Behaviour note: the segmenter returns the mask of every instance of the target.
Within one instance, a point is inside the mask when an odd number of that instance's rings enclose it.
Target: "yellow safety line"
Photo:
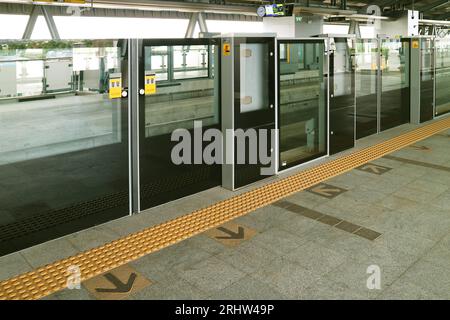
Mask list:
[[[68,276],[68,268],[75,265],[79,267],[82,281],[86,280],[164,248],[215,227],[293,194],[348,171],[445,130],[450,128],[450,117],[419,128],[389,140],[306,170],[291,176],[233,197],[159,225],[154,226],[68,258],[47,265],[4,281],[0,282],[0,299],[37,299],[41,298],[65,288]]]

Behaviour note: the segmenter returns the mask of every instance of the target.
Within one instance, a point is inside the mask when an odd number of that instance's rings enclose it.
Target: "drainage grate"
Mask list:
[[[432,123],[387,141],[350,154],[261,187],[233,197],[192,213],[119,239],[102,246],[56,262],[10,279],[0,282],[0,299],[38,299],[65,288],[68,275],[67,271],[70,266],[77,265],[80,269],[83,281],[89,279],[151,253],[181,241],[277,201],[294,193],[310,187],[328,179],[351,170],[364,164],[450,128],[450,117]]]

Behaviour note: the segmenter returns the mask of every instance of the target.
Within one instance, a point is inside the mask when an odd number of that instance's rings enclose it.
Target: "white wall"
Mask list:
[[[55,16],[54,19],[60,35],[61,39],[84,39],[145,38],[183,38],[187,29],[188,19],[168,19],[146,18],[93,17],[59,16]],[[236,32],[245,32],[252,33],[263,32],[263,27],[262,22],[232,21],[227,20],[207,20],[208,31],[225,33]],[[0,15],[0,39],[21,39],[29,17],[25,15]],[[31,37],[33,39],[51,39],[50,33],[43,17],[39,16]],[[195,30],[194,37],[197,37],[200,31],[197,23]]]
[[[263,33],[263,23],[261,22],[239,21],[219,20],[207,20],[208,32],[233,33]]]
[[[26,26],[28,20],[28,16],[24,15],[12,15],[0,14],[0,39],[21,39]]]

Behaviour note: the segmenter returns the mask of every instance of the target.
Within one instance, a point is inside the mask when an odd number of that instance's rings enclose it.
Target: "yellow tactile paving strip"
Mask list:
[[[67,269],[71,266],[76,265],[80,268],[82,281],[89,279],[163,248],[181,241],[279,200],[292,194],[310,187],[328,179],[346,172],[378,158],[450,128],[450,117],[414,130],[379,144],[375,145],[301,172],[294,175],[244,193],[181,217],[127,236],[99,247],[59,261],[1,282],[0,283],[0,299],[38,299],[65,288],[68,275]]]

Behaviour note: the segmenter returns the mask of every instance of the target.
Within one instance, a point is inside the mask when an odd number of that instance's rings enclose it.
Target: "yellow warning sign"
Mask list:
[[[230,43],[224,43],[223,46],[223,56],[230,56],[231,54],[231,47]]]
[[[121,98],[122,92],[122,83],[121,74],[112,74],[110,75],[109,86],[109,99],[114,99]]]
[[[412,48],[417,49],[420,47],[419,42],[418,40],[413,40],[412,43]]]
[[[154,72],[146,71],[145,76],[145,82],[144,86],[145,90],[145,95],[151,95],[156,94],[156,75]]]

